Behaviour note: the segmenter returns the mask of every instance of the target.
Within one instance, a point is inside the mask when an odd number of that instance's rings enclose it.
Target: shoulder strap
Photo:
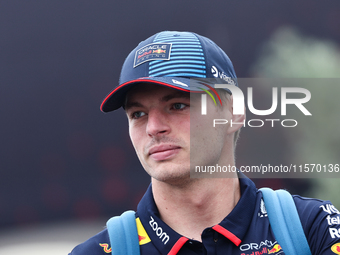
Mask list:
[[[112,255],[138,255],[140,254],[138,233],[136,225],[135,212],[133,211],[125,211],[121,216],[117,216],[113,217],[107,221],[107,227],[109,235],[112,251]]]
[[[262,192],[265,205],[271,227],[278,242],[282,248],[286,255],[312,255],[302,227],[301,223],[294,201],[290,193],[284,190],[280,190],[274,191],[269,188],[261,188],[260,191]]]

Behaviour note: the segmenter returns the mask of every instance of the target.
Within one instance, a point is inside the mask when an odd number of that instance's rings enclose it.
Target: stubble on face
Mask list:
[[[129,93],[127,97],[127,106],[126,110],[129,120],[129,125],[130,137],[138,157],[146,172],[153,178],[159,181],[174,184],[186,179],[190,179],[190,113],[189,109],[190,101],[190,97],[188,93],[175,90],[157,85],[147,84],[143,86],[143,90],[139,88],[133,88]],[[182,111],[174,110],[173,105],[177,103],[187,105]],[[138,119],[133,119],[130,115],[135,111],[143,112],[142,117]],[[153,130],[149,127],[152,126]]]
[[[230,110],[226,102],[223,107],[216,107],[212,101],[208,101],[208,114],[205,118],[201,114],[200,94],[192,94],[157,85],[150,84],[146,84],[132,89],[127,96],[127,106],[126,110],[129,118],[129,123],[130,137],[138,157],[146,172],[153,178],[159,181],[171,184],[181,184],[194,181],[196,179],[190,177],[190,170],[196,166],[233,164],[233,157],[232,150],[233,140],[231,135],[227,135],[229,127],[229,125],[221,125],[215,128],[211,125],[214,118],[230,119]],[[172,107],[176,103],[189,105],[182,111],[174,111]],[[142,117],[133,120],[130,115],[137,111]],[[175,149],[176,153],[161,152],[170,149]],[[155,150],[160,153],[152,154]],[[230,145],[226,147],[226,143]]]

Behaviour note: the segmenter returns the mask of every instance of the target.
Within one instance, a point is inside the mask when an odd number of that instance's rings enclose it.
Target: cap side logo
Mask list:
[[[183,86],[188,87],[188,85],[184,83],[174,79],[172,79],[172,82],[175,84]]]
[[[224,80],[225,81],[229,84],[237,86],[233,78],[230,77],[223,72],[225,71],[220,72],[217,68],[217,67],[213,65],[211,68],[211,73],[215,78],[219,78]]]
[[[173,43],[152,43],[136,50],[134,60],[133,68],[137,67],[139,65],[152,60],[170,60],[170,55],[172,44]]]
[[[211,72],[214,77],[218,78],[218,71],[216,67],[214,66],[211,67]]]

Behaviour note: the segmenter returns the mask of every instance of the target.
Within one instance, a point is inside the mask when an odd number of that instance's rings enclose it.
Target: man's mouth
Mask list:
[[[176,155],[180,150],[181,148],[180,146],[169,144],[162,144],[164,145],[160,145],[154,146],[150,149],[148,154],[153,160],[157,161],[161,161],[169,159]]]

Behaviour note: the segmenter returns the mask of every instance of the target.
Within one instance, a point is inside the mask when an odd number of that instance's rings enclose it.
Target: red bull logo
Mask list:
[[[138,235],[139,241],[140,242],[146,239],[146,237],[144,236]]]
[[[268,254],[271,254],[276,253],[282,249],[280,245],[279,244],[275,244],[273,248],[269,250],[268,248]]]
[[[143,245],[148,243],[152,241],[151,240],[145,230],[140,220],[140,218],[136,218],[136,222],[138,235],[139,241],[139,245]]]
[[[331,251],[335,253],[336,254],[340,255],[340,243],[338,243],[334,244],[331,248]]]
[[[254,253],[254,250],[251,254],[241,253],[241,255],[258,255],[267,254],[267,250],[268,249],[264,248],[260,251],[255,251]]]
[[[145,52],[141,55],[138,56],[138,59],[150,54],[151,54],[151,50],[147,52]]]
[[[137,67],[139,65],[144,63],[148,61],[157,60],[170,60],[170,55],[172,44],[170,43],[152,43],[136,50],[134,60],[133,68]]]
[[[159,53],[157,54],[166,53],[166,50],[156,49],[158,50],[153,50],[153,53]]]

